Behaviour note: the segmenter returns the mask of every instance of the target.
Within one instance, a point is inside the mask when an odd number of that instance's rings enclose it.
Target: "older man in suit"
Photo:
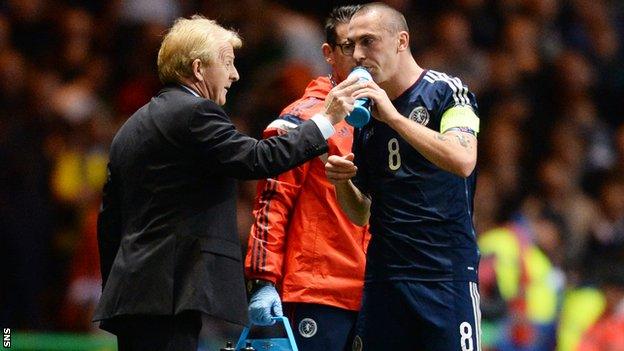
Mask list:
[[[323,112],[284,135],[259,141],[238,132],[220,106],[225,103],[228,88],[239,78],[234,62],[234,49],[242,45],[238,35],[201,16],[195,16],[190,19],[179,19],[164,38],[158,56],[159,77],[166,87],[133,115],[119,130],[111,146],[108,174],[98,226],[103,292],[93,320],[102,321],[101,327],[116,334],[120,350],[196,350],[202,313],[240,324],[248,324],[239,239],[237,235],[235,179],[265,178],[284,172],[326,152],[328,148],[326,140],[333,132],[332,124],[338,123],[353,107],[353,92],[362,86],[354,80],[345,81],[331,92]]]

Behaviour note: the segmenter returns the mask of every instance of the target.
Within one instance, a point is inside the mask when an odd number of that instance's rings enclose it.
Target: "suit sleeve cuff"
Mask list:
[[[315,115],[311,117],[311,119],[317,126],[321,132],[325,140],[329,139],[334,133],[334,131],[335,131],[333,126],[326,117],[321,114],[315,114]]]

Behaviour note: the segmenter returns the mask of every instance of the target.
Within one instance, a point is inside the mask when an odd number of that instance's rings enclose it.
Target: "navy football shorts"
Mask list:
[[[480,316],[478,287],[476,283],[465,281],[446,281],[440,282],[418,281],[387,281],[383,282],[369,282],[365,284],[361,311],[358,317],[355,336],[352,347],[353,351],[411,350],[424,351],[480,351]]]
[[[357,316],[357,312],[330,306],[317,304],[299,303],[284,303],[284,313],[289,319],[291,323],[295,340],[300,351],[343,351],[350,350],[353,338]]]

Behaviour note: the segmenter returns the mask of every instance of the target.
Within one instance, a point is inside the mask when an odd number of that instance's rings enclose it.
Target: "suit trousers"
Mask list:
[[[197,351],[199,334],[202,326],[201,312],[195,311],[186,311],[174,316],[163,316],[141,315],[124,316],[111,321],[114,326],[114,332],[117,336],[118,348],[119,351],[137,351],[141,350],[162,351]]]

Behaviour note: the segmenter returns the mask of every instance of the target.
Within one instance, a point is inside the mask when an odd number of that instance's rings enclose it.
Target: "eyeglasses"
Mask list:
[[[349,41],[348,42],[340,44],[337,43],[336,46],[339,47],[343,55],[348,56],[352,56],[354,53],[355,45],[353,42]]]

